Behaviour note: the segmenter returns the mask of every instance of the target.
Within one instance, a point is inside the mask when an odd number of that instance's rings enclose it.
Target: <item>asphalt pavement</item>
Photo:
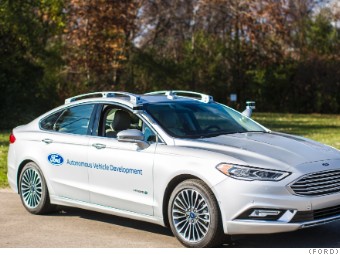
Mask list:
[[[157,225],[123,218],[85,210],[63,207],[58,212],[51,214],[42,216],[29,214],[22,205],[19,196],[8,189],[0,190],[0,248],[10,247],[39,248],[68,248],[73,247],[84,248],[88,247],[97,248],[132,248],[136,247],[141,248],[146,248],[150,247],[159,248],[165,247],[169,248],[182,247],[181,245],[172,234],[170,230]],[[221,246],[227,248],[277,248],[281,247],[290,248],[319,248],[326,247],[331,248],[340,247],[340,220],[329,224],[288,233],[273,234],[267,235],[254,235],[234,236],[232,245],[227,245]]]

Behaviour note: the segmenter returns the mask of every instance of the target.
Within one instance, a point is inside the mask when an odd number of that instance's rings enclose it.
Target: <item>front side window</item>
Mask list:
[[[184,138],[193,138],[210,137],[227,134],[250,132],[265,132],[266,130],[260,125],[236,111],[223,105],[215,103],[191,102],[183,101],[181,102],[170,102],[154,104],[150,104],[146,106],[146,110],[160,125],[163,129],[173,137]]]
[[[145,141],[154,142],[156,141],[156,137],[154,133],[138,116],[127,110],[122,108],[111,105],[107,105],[103,107],[101,115],[100,122],[98,130],[98,135],[110,138],[117,138],[117,134],[121,131],[129,129],[136,129],[141,131],[144,135]]]
[[[53,127],[53,130],[58,132],[65,133],[77,134],[86,135],[87,133],[90,120],[93,111],[94,105],[92,104],[85,104],[87,105],[82,105],[68,108],[63,111],[56,121]]]

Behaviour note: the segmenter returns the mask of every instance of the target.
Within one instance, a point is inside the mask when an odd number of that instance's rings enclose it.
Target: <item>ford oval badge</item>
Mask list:
[[[53,165],[58,166],[63,164],[64,160],[62,156],[58,154],[54,153],[53,154],[49,154],[48,157],[48,161]]]
[[[323,166],[329,166],[329,163],[322,163]]]

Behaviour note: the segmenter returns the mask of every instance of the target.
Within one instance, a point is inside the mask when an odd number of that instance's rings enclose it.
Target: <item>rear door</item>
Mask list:
[[[88,160],[88,146],[90,137],[89,135],[92,116],[95,106],[94,104],[84,104],[67,108],[48,117],[42,120],[41,127],[44,131],[41,137],[41,149],[43,156],[45,166],[41,167],[47,172],[48,178],[52,191],[51,193],[57,196],[87,202],[89,202],[88,177],[88,171],[89,167]]]

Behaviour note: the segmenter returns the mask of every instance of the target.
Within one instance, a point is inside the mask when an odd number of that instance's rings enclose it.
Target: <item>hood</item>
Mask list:
[[[320,161],[325,160],[340,159],[340,151],[312,140],[301,137],[280,133],[270,132],[272,133],[265,133],[250,132],[246,133],[241,133],[226,135],[210,138],[205,138],[194,140],[183,140],[179,143],[175,143],[178,145],[193,147],[221,153],[227,156],[225,163],[234,163],[263,168],[278,169],[284,170],[304,163]],[[226,162],[229,160],[235,160],[232,162]]]

